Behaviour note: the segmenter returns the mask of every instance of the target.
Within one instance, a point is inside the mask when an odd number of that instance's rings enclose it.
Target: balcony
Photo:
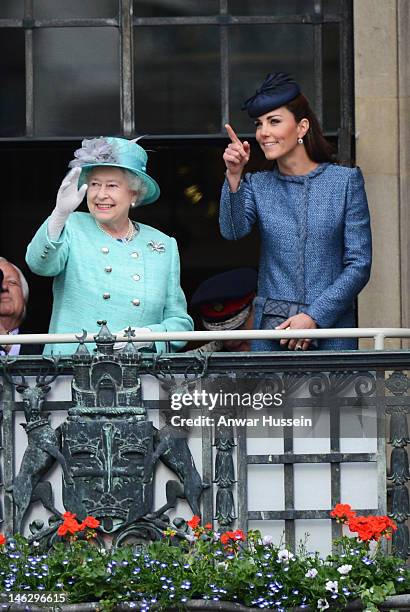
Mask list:
[[[289,550],[309,532],[308,549],[328,553],[333,539],[341,534],[340,526],[329,519],[329,510],[338,502],[349,503],[362,514],[388,514],[399,524],[392,541],[392,552],[407,559],[409,548],[409,500],[406,482],[410,479],[407,445],[410,439],[407,425],[410,352],[403,350],[383,350],[384,337],[409,337],[410,330],[309,330],[310,336],[333,333],[375,338],[375,350],[338,352],[222,353],[159,354],[136,351],[131,341],[120,351],[113,351],[114,338],[104,324],[98,335],[83,336],[77,352],[69,357],[2,357],[2,450],[3,484],[0,498],[4,533],[23,532],[29,538],[51,543],[65,510],[98,516],[104,537],[117,545],[133,537],[141,540],[158,538],[162,527],[177,517],[187,518],[200,513],[204,523],[213,522],[218,530],[257,528],[279,541],[283,533]],[[154,334],[137,339],[163,340],[192,338],[207,341],[219,335],[209,332]],[[76,336],[0,337],[0,342],[76,342]],[[307,337],[301,332],[222,332],[237,337],[247,335]],[[92,355],[85,346],[95,339],[98,351]]]

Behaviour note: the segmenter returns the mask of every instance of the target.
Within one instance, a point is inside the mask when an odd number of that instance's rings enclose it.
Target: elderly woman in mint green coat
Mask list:
[[[194,323],[186,311],[186,300],[180,285],[180,267],[178,249],[175,239],[151,227],[129,220],[129,209],[154,202],[160,194],[158,185],[146,172],[147,153],[137,143],[119,138],[99,138],[84,141],[70,164],[72,169],[63,181],[58,193],[56,205],[50,216],[41,226],[28,246],[26,260],[31,270],[40,275],[54,277],[53,292],[54,298],[49,333],[73,333],[85,328],[89,332],[97,331],[97,320],[105,319],[113,333],[118,332],[129,326],[141,331],[191,331]],[[77,346],[71,343],[45,346],[45,353],[72,353]],[[75,212],[86,192],[89,213]],[[157,352],[165,348],[164,343],[156,343]],[[183,343],[173,342],[172,349],[179,348]]]

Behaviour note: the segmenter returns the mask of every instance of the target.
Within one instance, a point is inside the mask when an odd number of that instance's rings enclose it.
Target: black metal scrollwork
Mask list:
[[[410,555],[410,546],[409,529],[406,522],[410,515],[409,495],[406,482],[410,479],[409,460],[406,446],[410,440],[409,436],[407,419],[409,404],[407,393],[409,382],[407,375],[401,371],[394,371],[385,381],[385,386],[394,396],[387,411],[390,415],[390,429],[389,442],[393,447],[390,462],[390,469],[388,477],[393,483],[391,491],[391,510],[390,515],[397,523],[397,531],[393,532],[392,545],[394,554],[405,559]]]
[[[232,488],[236,481],[235,480],[234,466],[232,454],[235,443],[233,434],[233,430],[231,426],[220,426],[216,428],[214,445],[216,449],[215,466],[215,476],[214,481],[217,485],[216,504],[216,518],[220,527],[227,527],[231,525],[236,518],[235,513],[235,506]]]

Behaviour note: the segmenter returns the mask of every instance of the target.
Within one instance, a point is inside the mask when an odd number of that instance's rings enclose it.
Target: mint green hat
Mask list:
[[[82,147],[74,152],[75,159],[69,163],[69,168],[81,167],[82,171],[79,177],[78,185],[79,189],[86,182],[84,170],[100,166],[112,166],[128,170],[140,178],[147,187],[147,192],[144,198],[138,205],[144,205],[152,203],[157,200],[160,194],[160,189],[156,181],[146,173],[146,166],[148,158],[146,151],[134,141],[115,137],[98,137],[100,138],[86,139],[82,141]]]

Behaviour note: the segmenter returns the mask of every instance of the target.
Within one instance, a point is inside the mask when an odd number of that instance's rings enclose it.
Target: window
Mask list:
[[[277,70],[290,72],[301,84],[322,122],[325,132],[338,140],[340,155],[345,162],[352,158],[350,139],[352,118],[351,30],[352,0],[190,0],[70,0],[2,0],[0,7],[1,52],[0,75],[6,86],[0,91],[0,137],[73,138],[111,133],[133,136],[141,133],[175,139],[189,135],[225,137],[223,125],[229,120],[243,134],[253,132],[244,114],[240,110],[243,100],[253,92],[267,73]]]
[[[9,181],[0,215],[1,252],[26,271],[24,260],[26,246],[37,227],[51,211],[58,186],[82,138],[101,135],[146,136],[142,143],[149,152],[149,170],[163,188],[160,201],[137,212],[140,220],[175,236],[180,248],[184,289],[189,297],[201,280],[219,271],[243,265],[257,265],[259,240],[255,232],[238,244],[221,239],[218,227],[218,198],[224,167],[221,157],[226,141],[224,125],[229,120],[239,134],[251,140],[254,127],[240,108],[244,100],[252,94],[269,71],[288,71],[300,82],[322,122],[326,135],[336,143],[341,161],[352,162],[352,0],[86,0],[0,0],[0,162]],[[51,303],[50,281],[30,275],[31,297],[27,327],[34,331],[47,329],[49,311],[44,302]],[[264,162],[254,143],[252,147],[252,168],[260,167]],[[20,227],[19,242],[9,227]]]

